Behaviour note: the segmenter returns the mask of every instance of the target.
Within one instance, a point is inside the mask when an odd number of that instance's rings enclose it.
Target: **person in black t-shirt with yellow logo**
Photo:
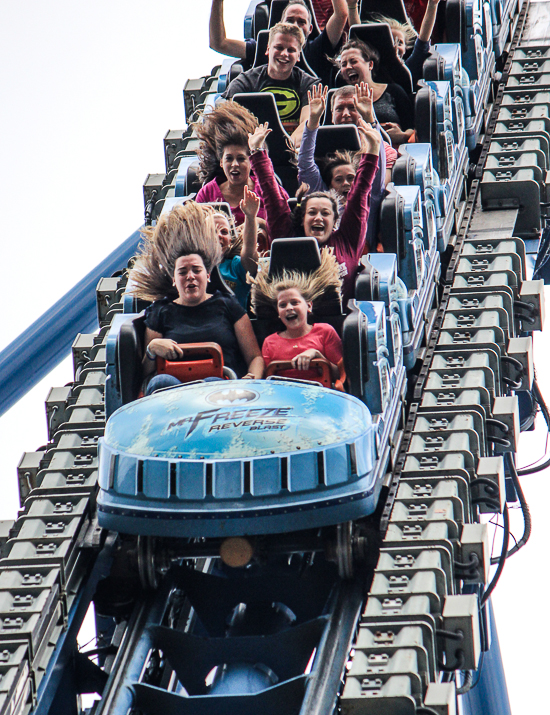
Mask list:
[[[267,52],[268,64],[243,72],[231,83],[222,96],[228,99],[238,93],[255,92],[270,92],[274,94],[280,118],[286,130],[291,134],[294,141],[298,144],[303,131],[303,127],[309,116],[309,110],[307,92],[314,84],[319,84],[320,80],[311,76],[296,66],[305,39],[301,29],[295,25],[284,23],[278,23],[270,31]]]

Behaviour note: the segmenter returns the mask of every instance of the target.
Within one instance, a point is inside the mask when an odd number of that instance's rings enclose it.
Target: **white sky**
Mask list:
[[[148,173],[164,172],[163,137],[168,129],[184,128],[182,89],[186,79],[208,74],[222,59],[208,49],[209,0],[95,0],[91,2],[60,0],[6,0],[0,7],[0,167],[0,203],[4,234],[0,272],[0,297],[6,309],[0,341],[1,350],[143,223],[142,185]],[[522,480],[533,517],[533,534],[528,546],[506,564],[494,601],[513,715],[535,712],[545,700],[546,657],[544,648],[549,629],[545,611],[548,584],[545,549],[547,509],[550,493],[546,475],[532,475]],[[44,401],[51,386],[60,386],[73,379],[69,360],[65,361],[0,420],[1,487],[0,519],[14,518],[18,506],[16,468],[23,451],[33,451],[46,442]],[[242,37],[242,20],[249,0],[225,0],[227,36]],[[523,437],[524,464],[543,453],[544,434]],[[539,382],[550,403],[550,376],[541,369],[548,350],[541,340]],[[521,536],[521,520],[514,515],[516,536]]]

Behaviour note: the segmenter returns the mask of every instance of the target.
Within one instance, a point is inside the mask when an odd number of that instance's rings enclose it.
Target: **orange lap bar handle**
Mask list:
[[[310,368],[317,368],[319,373],[319,379],[317,380],[322,386],[335,389],[344,392],[344,383],[346,378],[342,359],[338,364],[340,374],[333,386],[330,364],[328,360],[317,358],[310,361]],[[284,371],[292,369],[296,369],[290,361],[272,361],[267,368],[266,373],[266,377],[277,374]]]
[[[224,378],[224,365],[222,349],[218,344],[212,342],[202,343],[180,344],[179,346],[183,351],[183,357],[176,361],[166,360],[157,356],[156,362],[157,374],[168,374],[172,375],[182,382],[187,382],[204,379],[206,377],[217,377]]]

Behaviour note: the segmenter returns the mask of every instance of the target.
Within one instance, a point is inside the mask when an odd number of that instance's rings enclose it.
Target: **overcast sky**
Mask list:
[[[182,93],[185,80],[207,74],[222,59],[208,49],[209,0],[155,0],[95,0],[91,2],[60,0],[5,0],[0,7],[0,75],[1,79],[0,196],[3,231],[0,289],[4,312],[0,349],[8,344],[139,226],[143,217],[142,185],[148,173],[164,171],[163,138],[167,130],[185,128]],[[550,494],[546,475],[524,477],[524,487],[533,515],[533,536],[528,546],[507,563],[494,600],[513,713],[519,715],[545,707],[546,647],[549,629],[545,611],[549,581],[546,568],[547,512]],[[0,519],[13,519],[18,508],[16,466],[23,452],[35,450],[46,442],[44,402],[50,386],[61,386],[72,379],[71,365],[68,359],[0,420],[0,449],[2,476]],[[225,0],[228,36],[242,37],[242,19],[249,0]],[[544,451],[544,434],[522,437],[523,464]],[[539,383],[550,400],[550,376],[544,374],[540,357]],[[522,524],[514,513],[513,523],[519,539]],[[547,359],[547,346],[541,344],[539,353]]]

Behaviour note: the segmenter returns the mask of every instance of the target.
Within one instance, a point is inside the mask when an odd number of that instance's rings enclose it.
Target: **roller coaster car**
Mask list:
[[[343,329],[344,352],[351,375],[349,382],[351,395],[303,381],[272,377],[268,380],[230,381],[224,383],[196,382],[161,391],[113,411],[126,398],[134,399],[139,380],[134,368],[127,377],[123,351],[116,343],[129,331],[129,344],[138,356],[143,349],[139,335],[141,316],[118,316],[108,340],[107,410],[110,416],[104,438],[100,442],[100,493],[98,499],[99,524],[107,529],[152,536],[207,537],[299,531],[342,523],[371,514],[375,509],[391,454],[389,447],[398,428],[405,388],[405,370],[389,366],[386,332],[386,308],[382,302],[350,301],[351,314],[345,319]],[[291,266],[303,271],[320,260],[318,244],[311,239],[281,239],[273,242],[270,270],[276,272]],[[255,330],[270,321],[268,317],[255,320]]]

